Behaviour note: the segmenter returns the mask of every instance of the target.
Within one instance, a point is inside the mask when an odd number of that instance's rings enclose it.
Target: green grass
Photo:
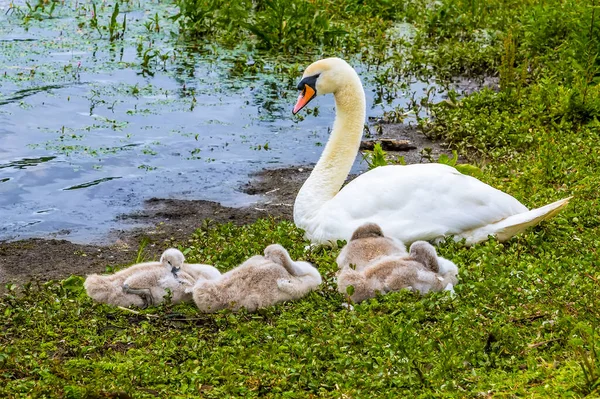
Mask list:
[[[410,76],[436,76],[441,82],[458,75],[483,74],[499,78],[498,90],[486,89],[462,98],[451,93],[450,102],[413,104],[427,109],[428,117],[419,117],[419,126],[427,135],[444,139],[482,170],[477,177],[534,208],[573,194],[569,207],[550,221],[502,244],[492,240],[471,248],[449,241],[439,246],[439,253],[460,265],[460,281],[454,297],[439,292],[422,298],[410,292],[394,293],[360,304],[352,312],[341,305],[346,299],[336,291],[334,278],[336,250],[319,249],[305,253],[306,240],[291,223],[264,219],[243,227],[205,223],[187,242],[178,243],[190,261],[212,263],[224,272],[276,241],[288,248],[292,256],[314,263],[324,276],[324,285],[303,299],[251,313],[199,315],[192,305],[164,306],[136,314],[93,303],[84,293],[80,277],[26,287],[21,294],[14,288],[0,300],[0,397],[200,397],[219,398],[235,396],[302,397],[600,397],[600,274],[598,270],[600,241],[599,163],[600,115],[600,20],[597,2],[574,1],[444,0],[433,3],[380,1],[366,5],[360,1],[257,1],[247,4],[240,0],[227,9],[218,0],[181,4],[181,40],[243,41],[250,51],[268,51],[285,58],[286,54],[334,54],[358,57],[367,64],[382,65],[376,79],[389,91]],[[389,29],[397,22],[407,22],[414,28],[410,39],[392,39]],[[231,73],[244,74],[246,68],[262,68],[242,62]],[[316,20],[314,31],[299,33],[298,26],[310,26]]]
[[[198,231],[183,248],[190,260],[212,263],[224,271],[273,242],[281,242],[293,256],[313,262],[325,276],[322,287],[298,302],[281,304],[252,314],[223,312],[216,315],[199,315],[192,305],[164,306],[135,314],[92,302],[84,293],[79,276],[26,289],[23,295],[6,294],[0,305],[2,335],[0,339],[0,393],[8,396],[85,397],[115,397],[121,391],[137,397],[172,394],[220,398],[241,395],[253,396],[394,397],[404,396],[475,397],[481,392],[502,396],[579,397],[594,389],[598,382],[598,333],[590,330],[598,321],[599,275],[593,271],[598,256],[582,250],[583,243],[599,244],[594,230],[581,230],[575,240],[570,214],[558,216],[554,222],[504,244],[491,240],[472,249],[451,241],[440,246],[440,253],[460,264],[461,270],[455,298],[444,292],[421,297],[409,292],[394,293],[355,306],[353,312],[342,307],[345,297],[337,292],[333,280],[337,250],[320,249],[306,253],[300,231],[287,222],[262,220],[248,226],[208,225]]]

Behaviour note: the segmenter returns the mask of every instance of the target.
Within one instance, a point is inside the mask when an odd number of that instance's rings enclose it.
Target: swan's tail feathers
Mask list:
[[[547,219],[552,217],[559,213],[562,209],[566,207],[569,201],[573,197],[569,197],[564,199],[557,201],[539,208],[533,209],[529,211],[511,216],[492,224],[463,233],[455,238],[461,239],[465,237],[467,245],[472,245],[487,239],[489,235],[495,236],[500,241],[505,241],[514,236],[523,232],[528,228],[536,225]]]

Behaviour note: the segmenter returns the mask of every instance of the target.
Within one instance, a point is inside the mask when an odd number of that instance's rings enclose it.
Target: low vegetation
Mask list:
[[[8,396],[57,397],[148,397],[172,394],[220,398],[233,395],[306,397],[311,396],[341,397],[386,396],[486,396],[491,395],[555,397],[563,395],[582,396],[596,390],[598,373],[597,333],[599,284],[593,266],[598,259],[593,252],[580,251],[583,245],[599,242],[591,230],[573,231],[572,214],[559,216],[554,222],[504,244],[492,240],[471,249],[450,241],[441,246],[440,252],[461,265],[461,284],[456,287],[456,296],[438,292],[422,298],[410,292],[393,293],[361,304],[349,310],[341,305],[347,300],[335,290],[334,278],[336,250],[317,249],[306,252],[301,233],[291,223],[265,219],[244,227],[205,224],[183,247],[190,260],[215,264],[224,271],[273,242],[283,243],[294,257],[300,257],[316,264],[325,278],[320,290],[295,303],[288,303],[261,310],[254,314],[225,312],[215,315],[199,315],[192,305],[164,306],[134,313],[94,303],[83,292],[81,277],[25,287],[24,293],[9,292],[0,303],[2,334],[0,338],[0,368],[4,382],[0,392]]]
[[[287,247],[292,256],[314,263],[325,277],[321,288],[298,302],[282,304],[253,313],[201,315],[190,305],[167,305],[134,313],[93,303],[82,291],[82,277],[18,287],[10,285],[0,301],[0,397],[196,397],[219,398],[235,396],[302,397],[595,397],[600,395],[600,281],[598,249],[600,245],[599,165],[600,111],[600,5],[595,1],[444,0],[429,2],[299,0],[227,1],[177,0],[180,41],[214,41],[234,47],[241,41],[251,55],[261,51],[290,61],[289,54],[340,55],[377,67],[378,82],[392,96],[410,76],[433,78],[445,85],[457,78],[489,77],[498,84],[463,97],[450,91],[447,101],[411,103],[411,110],[426,109],[427,115],[416,118],[423,133],[449,142],[467,161],[480,179],[534,207],[571,195],[570,207],[547,223],[507,242],[488,241],[471,248],[449,240],[439,246],[439,252],[460,266],[460,281],[455,296],[439,292],[422,298],[408,291],[386,295],[350,308],[342,306],[347,299],[336,291],[334,280],[336,249],[307,248],[301,232],[288,221],[262,220],[242,227],[206,223],[186,242],[176,243],[191,261],[211,263],[224,272],[275,241]],[[239,63],[237,73],[263,68],[261,63]],[[113,33],[128,35],[117,15]],[[389,162],[379,153],[369,160],[377,166]],[[440,160],[453,165],[457,157]]]

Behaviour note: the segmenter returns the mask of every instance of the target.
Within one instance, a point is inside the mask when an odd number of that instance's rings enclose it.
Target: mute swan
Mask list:
[[[314,243],[328,244],[339,239],[348,240],[356,228],[367,221],[378,223],[388,235],[408,244],[418,240],[439,240],[446,236],[454,236],[456,240],[464,239],[470,245],[486,240],[490,234],[503,241],[553,216],[566,206],[570,197],[530,211],[516,199],[472,177],[459,173],[455,168],[441,164],[398,165],[379,167],[360,175],[340,190],[354,162],[360,143],[365,122],[366,106],[364,91],[359,77],[351,66],[340,58],[329,58],[315,62],[307,67],[297,88],[302,91],[292,113],[297,113],[318,95],[333,93],[336,106],[336,117],[330,138],[317,164],[297,195],[294,207],[294,223],[306,231],[306,237]]]
[[[192,295],[184,290],[192,287],[198,279],[211,279],[220,277],[219,271],[214,267],[207,265],[184,263],[184,256],[179,250],[171,248],[167,250],[162,254],[159,262],[148,262],[137,264],[111,275],[101,275],[93,274],[87,277],[84,286],[89,296],[96,301],[116,306],[133,306],[144,307],[162,302],[163,298],[167,293],[168,288],[172,293],[171,303],[188,302],[192,300]]]
[[[274,244],[267,247],[264,252],[264,256],[257,255],[250,258],[239,266],[222,275],[219,280],[198,280],[193,289],[193,299],[200,311],[205,312],[215,312],[225,308],[237,310],[243,307],[250,311],[269,306],[283,301],[299,299],[321,284],[322,279],[317,269],[307,262],[295,261],[291,260],[288,253],[281,245]]]
[[[385,237],[379,225],[372,223],[365,223],[357,228],[353,233],[349,242],[342,249],[336,260],[337,264],[340,269],[353,265],[356,271],[362,271],[369,263],[382,256],[390,255],[403,256],[408,254],[404,245],[400,240],[389,237]]]
[[[354,270],[349,267],[342,268],[338,275],[338,292],[346,293],[349,286],[353,286],[353,291],[350,296],[353,302],[359,302],[374,297],[379,293],[383,294],[407,288],[419,291],[422,295],[432,291],[453,290],[453,286],[457,283],[456,273],[452,270],[443,274],[439,273],[440,269],[436,252],[432,245],[423,241],[417,241],[411,245],[409,256],[384,256],[374,261],[361,271]]]

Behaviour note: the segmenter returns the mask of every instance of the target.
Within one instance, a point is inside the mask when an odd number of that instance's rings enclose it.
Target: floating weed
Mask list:
[[[260,151],[261,150],[266,150],[266,151],[271,149],[268,142],[262,145],[260,144],[253,146],[250,147],[251,149]]]
[[[158,167],[148,165],[144,164],[140,165],[139,164],[138,169],[139,169],[147,171],[153,171],[158,169]]]
[[[145,147],[140,151],[145,155],[157,155],[158,153],[154,150],[149,147]]]

